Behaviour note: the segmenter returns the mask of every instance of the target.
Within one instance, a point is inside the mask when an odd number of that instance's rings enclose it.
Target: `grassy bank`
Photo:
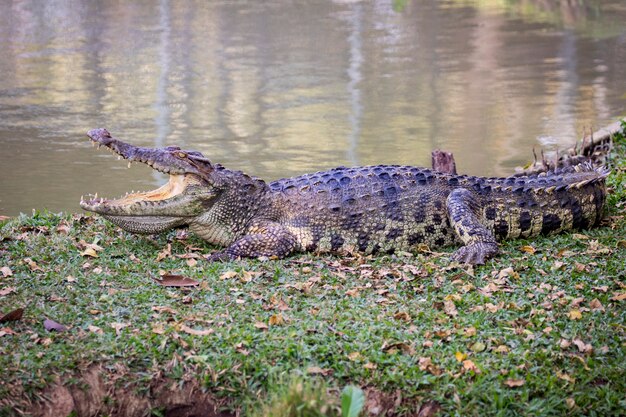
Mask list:
[[[448,252],[369,257],[321,257],[308,254],[283,260],[207,263],[201,256],[209,251],[204,243],[181,231],[153,238],[130,235],[96,217],[42,213],[5,221],[0,233],[0,315],[23,307],[21,319],[0,323],[0,415],[12,415],[31,408],[44,396],[59,408],[59,393],[71,394],[76,414],[107,413],[131,407],[123,402],[150,399],[155,415],[163,415],[175,401],[158,400],[191,386],[205,394],[205,400],[226,410],[275,415],[291,402],[312,415],[336,415],[340,390],[349,383],[363,387],[368,395],[367,410],[380,415],[433,415],[485,416],[490,415],[626,415],[626,275],[624,264],[626,257],[626,140],[621,136],[615,151],[607,218],[601,228],[544,238],[503,243],[503,255],[484,266],[471,268],[449,265]],[[164,273],[180,275],[199,281],[195,287],[166,287],[155,281]],[[68,328],[63,332],[47,331],[43,320],[50,319]],[[97,397],[87,395],[96,384],[102,391]]]

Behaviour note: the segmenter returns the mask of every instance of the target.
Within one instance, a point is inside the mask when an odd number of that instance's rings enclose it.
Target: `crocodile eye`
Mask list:
[[[185,158],[188,156],[183,152],[178,152],[177,154],[179,158]]]

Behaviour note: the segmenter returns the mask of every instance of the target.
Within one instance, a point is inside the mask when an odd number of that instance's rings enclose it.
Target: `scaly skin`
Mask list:
[[[153,233],[184,225],[209,242],[227,247],[210,258],[217,260],[265,256],[283,257],[301,251],[340,252],[357,251],[371,253],[414,250],[422,243],[432,248],[453,245],[463,245],[453,255],[453,260],[478,265],[498,253],[498,240],[557,233],[564,230],[586,228],[596,225],[601,218],[606,195],[605,178],[608,174],[605,169],[582,165],[536,175],[490,178],[445,174],[418,167],[387,165],[347,168],[343,167],[268,183],[212,163],[197,152],[182,151],[174,147],[158,149],[138,148],[112,138],[105,129],[96,129],[88,133],[93,142],[106,146],[126,159],[143,162],[158,170],[172,174],[171,185],[165,191],[135,194],[118,200],[96,200],[80,201],[84,209],[99,213],[126,230],[137,233]]]

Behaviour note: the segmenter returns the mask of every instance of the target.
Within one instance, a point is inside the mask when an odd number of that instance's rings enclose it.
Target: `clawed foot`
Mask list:
[[[205,257],[209,262],[225,262],[230,261],[235,259],[237,259],[225,251],[219,251]]]
[[[497,254],[498,252],[497,244],[493,243],[476,243],[470,245],[464,246],[457,250],[452,256],[452,260],[462,263],[476,265],[480,265],[485,263],[486,259],[490,258]]]

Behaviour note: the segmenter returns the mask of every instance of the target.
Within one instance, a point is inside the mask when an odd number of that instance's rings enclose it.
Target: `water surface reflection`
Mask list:
[[[269,179],[343,165],[390,163],[428,165],[432,148],[444,148],[455,153],[461,170],[472,174],[503,175],[530,158],[532,146],[567,147],[587,129],[612,122],[626,111],[626,5],[620,1],[568,2],[546,1],[359,1],[179,2],[164,0],[135,2],[27,1],[0,2],[0,214],[11,215],[37,208],[77,211],[79,195],[94,191],[111,197],[132,189],[147,189],[164,180],[143,167],[129,170],[107,153],[93,151],[83,136],[88,129],[104,126],[120,137],[141,146],[175,145],[200,150],[217,162]]]

